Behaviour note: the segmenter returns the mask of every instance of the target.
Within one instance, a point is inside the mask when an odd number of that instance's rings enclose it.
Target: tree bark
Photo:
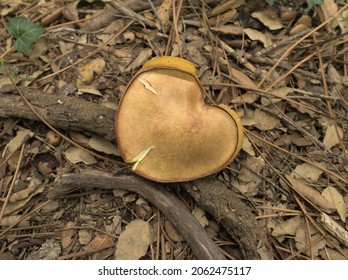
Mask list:
[[[21,91],[39,114],[54,127],[65,130],[72,130],[87,131],[104,137],[110,141],[115,139],[114,127],[115,111],[109,108],[87,101],[82,98],[78,98],[61,95],[48,95],[38,90],[25,87],[20,87]],[[18,117],[33,120],[39,120],[17,92],[15,88],[9,84],[0,88],[0,117]]]

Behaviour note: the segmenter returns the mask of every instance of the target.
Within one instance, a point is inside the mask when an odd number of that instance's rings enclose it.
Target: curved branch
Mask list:
[[[163,185],[157,184],[141,178],[135,175],[122,175],[114,176],[108,173],[100,171],[84,171],[78,174],[66,174],[56,180],[54,188],[49,194],[49,198],[53,199],[58,197],[77,188],[85,188],[89,187],[105,189],[118,189],[125,190],[137,193],[146,199],[158,208],[175,226],[188,243],[194,254],[199,259],[210,260],[225,259],[219,248],[215,244],[204,229],[197,220],[185,207],[180,207],[181,204],[178,198],[174,193],[167,191]]]

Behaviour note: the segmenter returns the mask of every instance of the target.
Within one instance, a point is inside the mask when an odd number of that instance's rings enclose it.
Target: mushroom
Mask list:
[[[133,77],[121,99],[117,113],[115,123],[117,144],[124,161],[133,164],[132,168],[134,172],[148,179],[159,182],[173,182],[188,181],[209,175],[221,170],[229,164],[240,150],[243,140],[243,126],[237,114],[226,105],[209,105],[204,102],[204,91],[198,80],[194,65],[190,62],[181,58],[165,56],[149,60]]]

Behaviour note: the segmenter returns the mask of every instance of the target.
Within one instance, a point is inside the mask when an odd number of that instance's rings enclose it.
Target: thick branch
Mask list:
[[[259,259],[259,255],[256,248],[264,247],[267,251],[268,242],[265,235],[260,228],[251,212],[232,190],[228,189],[226,185],[221,182],[210,177],[183,183],[183,188],[192,195],[197,202],[202,208],[213,216],[228,232],[239,246],[241,253],[241,258],[246,259]]]
[[[62,95],[48,95],[38,90],[24,87],[20,87],[20,89],[28,100],[40,115],[53,126],[65,130],[78,130],[91,132],[104,137],[109,140],[114,140],[114,127],[115,111],[109,108],[90,102],[86,101],[81,98],[70,97]],[[34,120],[39,120],[36,116],[24,101],[13,86],[4,86],[0,88],[0,117],[19,117]]]

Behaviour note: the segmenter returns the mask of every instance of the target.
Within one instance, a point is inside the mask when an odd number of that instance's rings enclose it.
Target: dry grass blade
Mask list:
[[[339,143],[341,148],[341,151],[344,156],[346,162],[347,161],[348,163],[348,155],[346,149],[340,136],[338,130],[337,122],[336,121],[336,117],[333,111],[331,100],[327,99],[326,102],[328,110],[329,113],[333,121],[334,126],[337,139],[339,139]],[[327,82],[326,75],[324,71],[324,65],[322,57],[321,52],[317,47],[317,55],[319,59],[320,66],[324,90],[326,96],[329,96],[329,92]],[[314,42],[316,42],[316,39],[314,34]]]
[[[321,170],[322,170],[331,177],[331,176],[341,181],[346,184],[348,183],[348,179],[342,176],[338,175],[338,174],[319,165],[318,163],[299,155],[275,145],[272,143],[259,136],[253,132],[246,130],[247,134],[248,134],[252,137],[254,137],[260,141],[261,141],[274,148],[281,151],[282,152],[289,155],[302,161],[310,164]]]
[[[23,160],[23,156],[25,145],[26,144],[22,144],[18,161],[16,169],[12,179],[12,182],[8,191],[5,199],[0,212],[0,221],[1,221],[4,215],[5,210],[11,196],[13,188],[16,183],[17,177],[20,169],[22,158]]]
[[[348,258],[348,253],[343,250],[342,249],[337,243],[329,238],[326,233],[324,229],[314,220],[312,216],[309,215],[305,207],[301,202],[297,196],[296,194],[295,196],[294,196],[298,204],[306,217],[315,228],[319,231],[322,236],[326,238],[327,242],[334,248],[336,249],[343,255],[347,258]],[[317,242],[322,238],[320,237],[318,237],[318,239],[314,241]],[[313,242],[311,242],[310,241],[309,246],[311,246]]]
[[[113,40],[118,37],[134,23],[134,21],[130,21],[129,23],[124,26],[121,30],[117,32],[106,41],[97,48],[84,57],[78,60],[70,65],[63,68],[57,71],[56,72],[39,79],[38,78],[38,82],[43,81],[61,73],[67,70],[72,67],[76,66],[77,65],[101,51],[107,44]]]
[[[258,87],[262,87],[260,86],[270,77],[272,73],[276,68],[281,61],[298,45],[304,40],[315,33],[318,29],[319,30],[326,25],[332,21],[335,17],[336,16],[340,14],[348,8],[348,4],[345,5],[345,6],[340,9],[335,13],[332,15],[325,21],[319,25],[300,39],[284,52],[284,53],[276,63],[268,72],[268,74],[259,82]]]
[[[60,135],[62,138],[76,147],[96,157],[104,160],[110,162],[114,163],[118,162],[114,160],[107,157],[105,157],[87,149],[80,145],[75,142],[68,137],[63,134],[46,121],[35,109],[32,105],[24,95],[17,85],[15,83],[12,78],[11,76],[10,78],[11,80],[13,85],[16,89],[19,94],[37,117],[48,127],[58,135]]]
[[[155,23],[138,13],[136,13],[133,11],[128,7],[121,1],[117,0],[114,0],[108,3],[115,9],[120,11],[125,15],[131,18],[136,20],[146,26],[153,28],[155,27]]]

